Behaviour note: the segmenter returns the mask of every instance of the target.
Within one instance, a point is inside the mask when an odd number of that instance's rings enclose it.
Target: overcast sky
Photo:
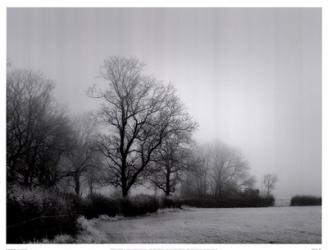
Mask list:
[[[71,113],[79,113],[95,108],[94,101],[89,99],[85,93],[89,86],[98,81],[99,69],[104,59],[113,55],[139,58],[147,65],[146,72],[165,82],[171,82],[177,89],[179,95],[190,113],[200,125],[194,139],[201,143],[218,139],[241,149],[260,185],[262,176],[267,173],[277,174],[279,179],[275,193],[279,198],[287,198],[295,194],[306,194],[321,195],[321,9],[259,9],[111,9],[29,9],[8,9],[8,24],[7,42],[8,58],[14,68],[27,68],[41,71],[56,82],[55,96],[60,103],[67,106]]]

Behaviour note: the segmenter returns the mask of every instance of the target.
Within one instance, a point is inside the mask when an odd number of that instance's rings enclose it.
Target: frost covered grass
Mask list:
[[[78,218],[78,223],[83,230],[74,238],[66,235],[60,235],[51,241],[41,241],[44,243],[321,243],[321,207],[281,207],[259,208],[224,208],[220,209],[212,208],[196,208],[184,207],[183,209],[171,208],[158,210],[157,213],[133,217],[126,217],[118,216],[114,217],[102,216],[94,219],[88,220],[83,217]]]
[[[47,244],[56,243],[68,243],[66,244],[73,243],[110,243],[111,236],[105,232],[100,230],[99,227],[102,223],[108,223],[120,221],[124,221],[133,220],[133,219],[129,217],[119,216],[111,217],[107,215],[100,215],[98,218],[88,219],[82,216],[77,219],[77,222],[81,230],[79,234],[74,237],[70,235],[65,234],[57,235],[52,240],[47,239],[43,239],[40,241],[36,241],[32,243],[49,243]],[[180,209],[174,208],[167,208],[165,209],[161,209],[157,211],[157,214],[165,214],[172,213],[180,211]],[[149,214],[135,217],[133,218],[143,218],[146,216],[151,216],[150,212]]]
[[[203,208],[167,209],[163,210],[151,215],[113,221],[100,221],[94,226],[100,231],[107,235],[107,243],[321,243],[321,207],[270,207],[268,208],[232,208],[227,209]]]

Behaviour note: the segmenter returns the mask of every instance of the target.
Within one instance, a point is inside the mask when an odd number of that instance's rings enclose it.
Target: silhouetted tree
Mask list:
[[[67,157],[69,161],[69,166],[66,170],[66,176],[70,176],[73,180],[75,193],[80,196],[81,184],[81,180],[82,176],[91,173],[91,168],[96,168],[95,162],[97,157],[95,134],[95,119],[90,115],[85,115],[76,117],[72,125],[73,127],[73,137],[72,142],[73,146],[69,153]]]
[[[211,187],[212,193],[215,199],[222,199],[225,193],[233,191],[237,191],[243,188],[248,187],[253,184],[254,178],[250,177],[248,173],[248,164],[243,158],[240,152],[235,149],[228,146],[220,142],[216,142],[216,143],[208,147],[207,146],[208,164],[211,174]]]
[[[86,182],[89,189],[89,194],[93,195],[95,188],[97,188],[106,185],[107,175],[103,160],[104,156],[97,151],[96,151],[90,163],[90,167],[89,167],[84,175],[84,178]]]
[[[264,175],[263,179],[263,183],[265,190],[267,196],[270,196],[272,191],[275,187],[276,183],[278,179],[276,175],[271,174],[267,174],[265,175]]]
[[[154,163],[151,169],[150,174],[150,179],[153,184],[164,192],[167,197],[172,193],[176,191],[176,188],[182,179],[182,175],[188,168],[188,164],[187,160],[189,156],[190,152],[189,144],[191,139],[191,133],[195,127],[190,124],[190,129],[179,134],[174,134],[171,136],[164,139],[162,145],[156,153]]]
[[[55,184],[60,177],[57,170],[57,166],[62,156],[70,147],[70,128],[68,120],[64,113],[59,110],[53,100],[51,94],[53,87],[53,83],[41,74],[32,71],[24,70],[10,70],[7,76],[7,179],[9,183],[18,183],[27,186],[40,185],[50,186]]]
[[[194,150],[189,173],[183,182],[182,189],[182,195],[191,197],[192,196],[200,198],[207,198],[209,194],[215,199],[231,198],[239,196],[245,189],[252,189],[255,183],[255,178],[249,175],[247,162],[243,158],[239,151],[220,142],[216,142],[215,144],[198,147]]]
[[[191,155],[188,157],[187,161],[188,167],[188,171],[182,183],[181,188],[181,195],[185,197],[201,198],[202,199],[208,197],[209,187],[209,169],[207,163],[207,159],[204,153],[200,147],[195,147],[192,151]]]
[[[92,97],[102,99],[102,108],[100,113],[104,126],[107,132],[99,136],[99,149],[107,157],[107,163],[111,177],[111,184],[122,189],[122,196],[126,197],[131,187],[138,182],[141,174],[150,164],[153,159],[155,152],[161,145],[164,139],[177,131],[188,130],[190,125],[189,121],[190,119],[189,115],[184,111],[183,107],[172,86],[167,86],[162,84],[153,78],[142,74],[143,64],[137,60],[117,57],[112,57],[104,62],[102,75],[106,83],[104,88],[94,86],[89,93]]]

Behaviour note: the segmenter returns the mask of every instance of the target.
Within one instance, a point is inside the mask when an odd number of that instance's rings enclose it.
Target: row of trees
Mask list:
[[[9,70],[7,78],[7,177],[8,185],[21,185],[32,188],[36,186],[68,188],[72,186],[76,194],[81,195],[81,186],[86,183],[91,194],[96,185],[111,185],[120,189],[123,197],[127,196],[132,187],[138,184],[150,183],[169,195],[179,187],[182,192],[191,192],[200,196],[210,194],[218,200],[239,191],[253,188],[255,180],[248,174],[248,165],[239,152],[221,143],[209,146],[198,147],[193,144],[191,139],[193,131],[197,128],[197,124],[186,111],[172,86],[163,84],[154,78],[142,73],[144,65],[137,60],[116,57],[112,57],[105,61],[102,71],[104,81],[89,89],[88,95],[100,102],[100,108],[97,112],[73,118],[69,117],[55,102],[52,97],[53,83],[41,74],[25,70]],[[268,180],[267,192],[269,194],[274,186],[273,182]]]
[[[7,77],[7,170],[8,184],[17,183],[26,186],[32,186],[36,185],[51,186],[58,182],[61,177],[57,171],[62,155],[67,152],[72,148],[72,135],[68,117],[57,108],[52,98],[51,93],[53,86],[52,82],[40,74],[25,70],[21,71],[10,71]]]
[[[240,152],[222,143],[218,142],[212,145],[208,145],[201,148],[197,149],[197,154],[194,154],[195,159],[194,160],[193,171],[190,171],[182,188],[182,190],[185,196],[207,197],[210,196],[216,199],[221,199],[234,196],[235,192],[239,192],[240,190],[253,189],[255,181],[254,177],[250,176],[248,170],[248,164],[243,158]]]
[[[248,163],[243,157],[240,151],[221,142],[218,142],[200,147],[196,147],[195,151],[192,155],[193,157],[191,166],[181,187],[182,195],[188,197],[201,198],[203,197],[217,199],[215,200],[252,196],[259,196],[260,192],[255,186],[256,181],[254,176],[250,176]],[[276,175],[268,174],[263,177],[263,196],[271,196],[277,180]]]

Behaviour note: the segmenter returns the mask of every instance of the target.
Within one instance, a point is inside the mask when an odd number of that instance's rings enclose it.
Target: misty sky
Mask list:
[[[267,173],[277,174],[279,179],[275,193],[278,198],[287,198],[295,194],[308,194],[321,195],[321,10],[316,8],[308,9],[225,9],[52,9],[33,9],[8,9],[7,51],[9,60],[13,68],[27,68],[41,71],[56,82],[55,96],[59,103],[66,105],[72,114],[86,111],[96,107],[94,101],[87,97],[85,93],[89,86],[98,81],[100,67],[105,58],[114,55],[138,58],[146,64],[146,72],[167,83],[169,82],[176,86],[178,93],[190,113],[199,122],[199,128],[194,137],[200,143],[208,142],[218,139],[241,149],[251,168],[251,173],[256,176],[260,188],[262,176]]]

